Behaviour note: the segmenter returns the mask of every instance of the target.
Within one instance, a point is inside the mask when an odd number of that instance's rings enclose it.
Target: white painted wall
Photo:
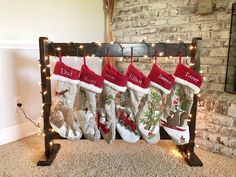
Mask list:
[[[36,128],[24,119],[22,115],[16,113],[16,97],[21,97],[22,101],[27,112],[31,118],[38,119],[40,115],[41,105],[40,87],[36,84],[40,81],[40,74],[38,64],[39,55],[38,46],[38,38],[41,36],[48,36],[50,41],[63,42],[71,41],[76,42],[84,42],[103,41],[104,37],[104,23],[103,0],[42,0],[0,0],[0,22],[1,26],[0,31],[0,144],[7,143],[32,134],[38,131]],[[97,59],[90,59],[88,63],[91,68],[97,68],[95,72],[99,73],[101,68],[101,62]],[[75,60],[64,59],[67,64],[72,65]],[[80,67],[81,61],[75,66]]]

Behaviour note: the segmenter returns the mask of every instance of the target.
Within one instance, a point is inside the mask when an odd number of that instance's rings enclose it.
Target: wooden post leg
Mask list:
[[[51,83],[49,77],[50,79],[50,67],[47,66],[50,64],[48,53],[48,39],[44,37],[40,37],[39,39],[40,53],[40,59],[41,81],[42,94],[43,110],[44,125],[45,141],[45,159],[38,162],[37,165],[40,166],[47,166],[51,164],[55,158],[60,148],[60,144],[54,144],[52,140],[53,140],[52,136],[50,135],[52,134],[50,130],[51,128],[49,120],[50,115],[51,103]]]
[[[190,139],[189,143],[185,145],[181,145],[177,146],[177,147],[185,159],[188,165],[193,166],[203,166],[203,164],[196,154],[194,153],[195,141],[196,120],[197,112],[197,99],[198,99],[197,95],[194,95],[193,104],[191,111],[191,116],[192,114],[191,120],[189,124]],[[191,63],[195,63],[194,64],[192,67],[195,71],[199,73],[200,69],[200,55],[201,43],[201,39],[195,38],[192,41],[193,47],[194,47],[192,51],[191,52]]]

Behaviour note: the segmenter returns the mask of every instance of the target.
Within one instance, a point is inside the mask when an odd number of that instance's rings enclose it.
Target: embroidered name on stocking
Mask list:
[[[188,72],[186,72],[185,77],[186,77],[194,81],[194,82],[198,82],[200,80],[198,79],[193,76]]]
[[[132,74],[130,74],[129,79],[130,79],[135,82],[139,84],[142,84],[142,80],[140,80],[137,78],[138,77]]]
[[[71,70],[70,72],[63,68],[61,68],[61,74],[67,76],[68,77],[72,77],[73,72]]]
[[[87,75],[86,77],[85,75],[84,80],[92,84],[96,85],[96,80],[90,79]]]
[[[171,84],[171,82],[160,74],[158,77],[159,79],[164,80],[162,81],[169,83],[167,84]]]

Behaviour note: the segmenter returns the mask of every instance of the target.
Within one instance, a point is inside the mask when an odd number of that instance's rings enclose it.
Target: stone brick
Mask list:
[[[123,69],[127,69],[129,64],[128,62],[120,62],[122,63],[117,63],[117,68]]]
[[[215,106],[214,111],[217,113],[223,114],[227,115],[228,107],[228,105],[227,100],[221,99],[222,100],[218,100],[215,102]]]
[[[234,124],[234,119],[230,117],[222,115],[223,114],[213,113],[211,118],[213,119],[211,121],[215,124],[216,124],[227,127],[232,127]]]
[[[157,2],[159,3],[154,3],[149,6],[149,10],[158,10],[167,8],[167,4],[163,2]]]
[[[145,12],[149,10],[149,6],[145,5],[147,6],[141,6],[133,7],[131,10],[132,13],[136,13]]]
[[[139,27],[144,27],[148,26],[149,22],[145,20],[141,21],[132,21],[132,27],[136,27],[134,28]]]
[[[214,133],[216,133],[220,132],[222,127],[220,125],[216,125],[211,123],[207,123],[207,131]]]
[[[221,130],[221,134],[227,136],[236,137],[236,127],[223,127]]]
[[[189,1],[190,0],[183,0],[179,1],[173,0],[168,0],[168,7],[172,7],[176,8],[179,7],[186,7],[188,5]]]
[[[200,131],[205,130],[207,129],[206,121],[204,120],[200,120],[198,119],[196,123],[196,129],[198,130],[202,130]]]
[[[168,20],[168,24],[173,25],[179,24],[177,25],[182,24],[190,23],[189,22],[189,17],[187,16],[183,16],[185,17],[176,17],[169,19]]]
[[[214,143],[219,143],[220,139],[219,134],[213,134],[209,133],[208,136],[209,141],[213,142]]]
[[[202,88],[201,86],[202,90],[206,89],[207,91],[208,89],[211,90],[220,91],[224,90],[224,84],[220,84],[210,83],[211,84],[207,83],[203,83]]]
[[[161,26],[168,24],[167,23],[167,19],[163,19],[159,20],[150,20],[149,23],[150,25]]]
[[[190,22],[193,23],[200,22],[205,23],[203,22],[214,21],[212,22],[216,21],[216,15],[214,14],[210,14],[212,15],[195,15],[190,17]]]
[[[209,82],[221,84],[224,84],[225,82],[225,75],[221,75],[215,74],[214,75],[210,74],[207,73],[206,75],[204,72],[203,76],[207,79],[204,81]]]
[[[226,27],[226,26],[225,22],[221,21],[221,22],[218,21],[214,22],[210,21],[212,22],[208,22],[201,25],[201,31],[212,31],[216,30],[214,31],[225,29]]]
[[[134,66],[141,71],[145,69],[146,68],[146,64],[144,63],[140,63],[136,62],[138,63],[134,63]]]
[[[219,57],[223,56],[227,56],[228,54],[228,49],[226,48],[214,48],[216,49],[211,49],[210,54],[210,56],[215,57],[221,56]]]
[[[220,143],[221,143],[226,146],[232,148],[236,148],[236,138],[229,137],[223,136],[221,136],[220,139]]]
[[[208,73],[215,74],[225,74],[226,72],[226,66],[219,66],[215,67],[209,67],[208,69]]]
[[[228,115],[236,118],[236,103],[232,103],[228,108]],[[235,100],[235,102],[236,102],[236,101]]]
[[[224,38],[225,39],[229,39],[229,32],[227,29],[227,31],[213,32],[211,32],[211,39],[220,39]]]
[[[131,30],[125,30],[124,29],[123,34],[127,36],[133,35],[137,35],[138,34],[138,30],[134,29],[129,29]]]
[[[236,149],[235,149],[224,147],[221,148],[221,152],[224,156],[225,155],[234,159],[236,159]]]
[[[148,34],[153,34],[157,32],[157,28],[151,27],[153,28],[145,28],[140,30],[139,33],[139,34],[143,35]]]
[[[210,65],[223,65],[224,63],[224,59],[225,61],[224,57],[203,57],[205,56],[201,57],[201,64]]]
[[[226,22],[230,23],[231,18],[231,14],[227,14],[223,12],[222,13],[218,13],[216,14],[217,16],[217,21],[220,20],[226,21]]]

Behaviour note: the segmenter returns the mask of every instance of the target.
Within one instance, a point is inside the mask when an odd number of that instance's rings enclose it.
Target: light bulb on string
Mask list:
[[[61,51],[61,48],[59,47],[56,48],[57,51]]]
[[[110,44],[113,44],[115,42],[111,41]]]
[[[197,144],[194,146],[197,148],[199,148],[199,145]]]
[[[166,40],[167,43],[171,42],[169,41],[171,40]]]
[[[45,91],[44,90],[43,95],[46,95],[47,93],[47,91]]]
[[[189,118],[192,118],[192,114],[189,114]]]
[[[80,45],[79,48],[82,49],[85,47],[82,45]]]
[[[51,140],[49,144],[51,147],[53,144],[53,142]]]
[[[148,56],[146,55],[144,55],[145,60]]]
[[[151,46],[154,47],[155,45],[156,44],[152,43]]]
[[[48,60],[48,56],[45,56],[45,61]]]
[[[164,52],[160,52],[159,55],[161,58],[164,54]]]
[[[190,67],[195,65],[195,63],[190,63],[189,65]]]
[[[46,69],[45,68],[41,71],[46,72]]]
[[[178,36],[178,41],[181,42],[181,38],[179,37]]]
[[[194,48],[191,44],[189,48],[191,50],[193,50]]]
[[[188,150],[187,154],[187,158],[190,159],[191,154]]]

